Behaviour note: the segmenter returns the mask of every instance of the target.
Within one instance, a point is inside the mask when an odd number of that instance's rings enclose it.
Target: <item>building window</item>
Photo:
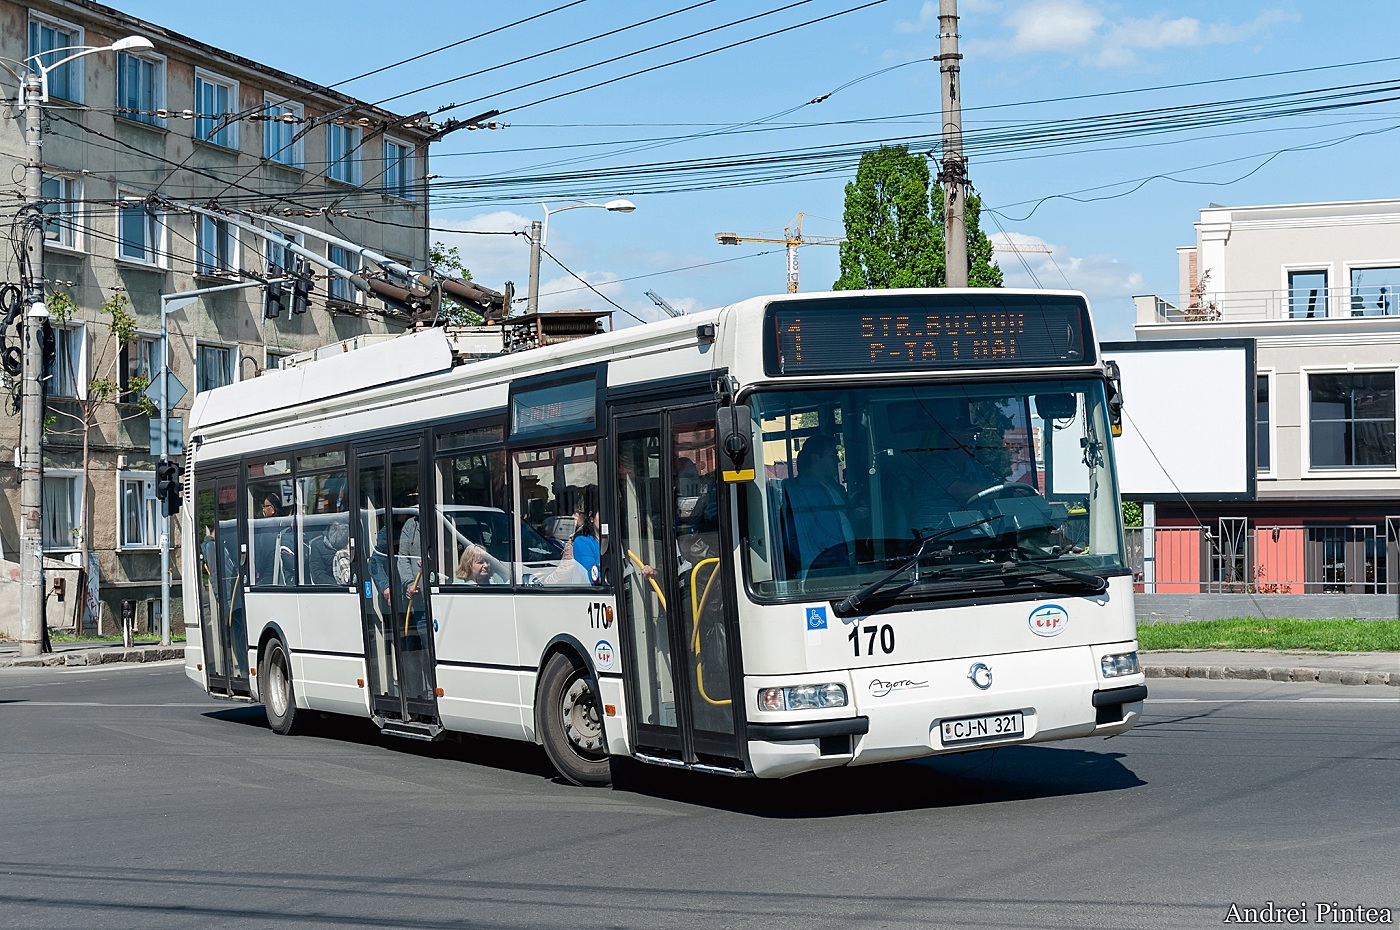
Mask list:
[[[1395,372],[1372,372],[1366,373],[1309,374],[1310,463],[1313,469],[1347,468],[1394,468],[1396,464]]]
[[[149,548],[159,545],[157,500],[155,494],[155,478],[153,473],[122,473],[119,478],[120,548]]]
[[[269,99],[265,104],[264,141],[263,157],[267,160],[290,167],[300,168],[303,164],[302,144],[299,134],[300,124],[303,120],[304,110],[301,104],[290,102],[274,102]]]
[[[196,114],[195,135],[198,139],[230,149],[238,149],[238,119],[227,118],[238,111],[238,84],[200,71],[195,76],[195,106]]]
[[[359,184],[361,179],[360,162],[361,129],[354,127],[332,124],[327,127],[327,176],[332,179],[350,184]]]
[[[236,228],[226,221],[213,218],[207,215],[199,215],[197,230],[197,272],[206,275],[231,275],[237,271],[237,258],[238,240]]]
[[[45,370],[45,395],[52,397],[83,399],[86,395],[86,376],[85,329],[80,325],[68,327],[54,326],[54,355]]]
[[[405,199],[414,199],[414,159],[413,148],[408,144],[387,139],[384,144],[383,189],[385,193]]]
[[[45,176],[42,181],[42,189],[45,239],[47,245],[71,248],[78,248],[77,232],[81,213],[81,201],[78,181],[69,178]]]
[[[123,197],[123,202],[118,209],[118,258],[151,265],[158,264],[161,256],[163,227],[158,214],[145,199]]]
[[[30,17],[29,24],[28,56],[41,56],[38,63],[48,66],[70,54],[72,49],[84,45],[84,33],[81,27],[55,20]],[[82,103],[82,58],[64,64],[50,72],[47,79],[49,96],[77,103]],[[58,49],[70,49],[65,52],[54,52]]]
[[[293,353],[282,350],[267,349],[265,359],[265,370],[269,371],[279,369],[283,366],[285,359],[289,358]]]
[[[1307,270],[1305,271],[1289,271],[1288,276],[1289,298],[1289,318],[1324,318],[1328,316],[1328,293],[1327,270]]]
[[[1400,313],[1400,304],[1397,300],[1397,289],[1400,285],[1400,267],[1378,267],[1374,268],[1352,268],[1350,274],[1351,310],[1352,316],[1388,316]]]
[[[1256,453],[1257,471],[1266,472],[1271,471],[1271,449],[1270,440],[1271,436],[1270,389],[1270,375],[1256,375]]]
[[[157,337],[138,335],[130,342],[122,347],[122,361],[121,368],[122,378],[121,389],[126,392],[141,392],[147,387],[160,367],[160,343]],[[127,398],[128,402],[135,402],[138,398]]]
[[[235,374],[235,351],[232,347],[213,345],[199,344],[197,348],[196,367],[196,392],[202,392],[233,383]]]
[[[153,57],[142,56],[120,51],[117,55],[117,107],[127,111],[121,114],[128,119],[157,126],[164,126],[164,119],[155,115],[153,111],[163,108],[165,86],[164,60]]]
[[[330,300],[345,303],[358,303],[360,298],[359,292],[351,282],[333,272],[329,272],[328,295]],[[327,255],[328,260],[335,264],[352,272],[358,273],[361,267],[360,256],[356,253],[338,246],[329,245]]]
[[[43,479],[42,547],[46,550],[70,550],[77,549],[81,532],[82,492],[81,472],[45,469]]]

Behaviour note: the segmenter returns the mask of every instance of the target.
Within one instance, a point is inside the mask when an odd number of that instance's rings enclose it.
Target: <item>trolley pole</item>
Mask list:
[[[945,282],[949,288],[964,288],[968,286],[967,234],[965,220],[967,181],[966,163],[962,153],[960,62],[963,56],[958,52],[958,27],[957,0],[940,0],[939,13],[940,67],[943,123],[942,166],[939,177],[944,196]]]
[[[24,247],[28,253],[29,272],[24,294],[22,383],[21,388],[21,439],[19,459],[21,475],[20,514],[21,633],[20,655],[38,656],[44,647],[44,602],[42,485],[43,479],[42,446],[43,418],[43,324],[49,315],[44,302],[46,281],[44,277],[44,237],[42,225],[42,149],[41,76],[30,73],[23,82],[26,154]]]

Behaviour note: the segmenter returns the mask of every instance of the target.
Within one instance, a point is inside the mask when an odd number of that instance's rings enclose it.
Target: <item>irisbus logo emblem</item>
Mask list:
[[[1051,637],[1058,635],[1067,627],[1069,618],[1067,612],[1058,605],[1044,605],[1031,612],[1028,619],[1029,629],[1038,636]]]

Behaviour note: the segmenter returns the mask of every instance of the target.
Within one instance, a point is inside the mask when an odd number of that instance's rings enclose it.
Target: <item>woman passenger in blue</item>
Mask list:
[[[601,583],[600,563],[601,549],[599,534],[595,524],[596,515],[588,512],[586,505],[581,502],[575,506],[574,515],[576,530],[571,544],[573,558],[587,575],[590,583],[596,585]]]

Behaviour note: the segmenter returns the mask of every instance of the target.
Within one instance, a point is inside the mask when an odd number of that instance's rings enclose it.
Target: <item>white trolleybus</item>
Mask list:
[[[200,394],[191,413],[182,532],[187,674],[211,694],[262,702],[272,729],[287,734],[312,711],[368,717],[386,733],[429,740],[454,732],[536,741],[567,780],[607,785],[613,756],[716,773],[768,777],[1014,744],[1123,733],[1138,720],[1147,689],[1137,663],[1132,578],[1126,563],[1111,439],[1118,394],[1112,368],[1100,359],[1085,297],[1069,292],[911,290],[787,295],[510,354],[473,356],[452,333],[432,328]]]

